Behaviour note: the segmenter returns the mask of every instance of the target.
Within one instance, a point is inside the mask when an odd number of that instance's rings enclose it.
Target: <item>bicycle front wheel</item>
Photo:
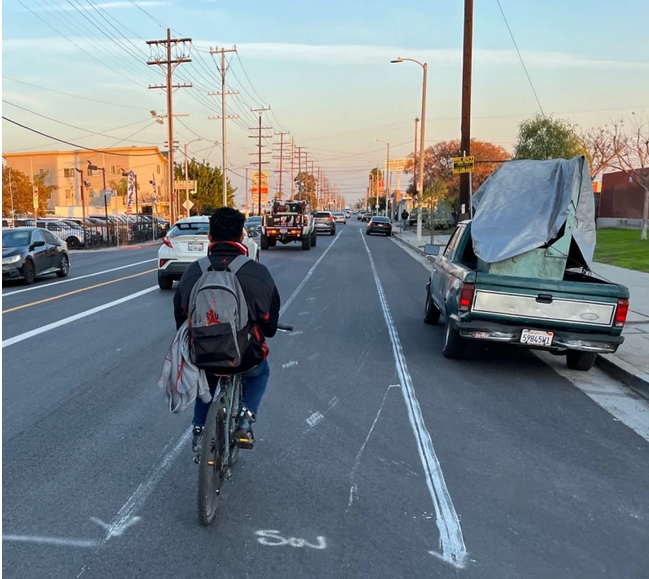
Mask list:
[[[226,476],[229,449],[226,448],[225,435],[227,409],[226,409],[222,396],[217,400],[213,400],[208,414],[201,441],[201,452],[199,464],[198,507],[200,522],[205,526],[209,525],[215,517],[222,485]]]

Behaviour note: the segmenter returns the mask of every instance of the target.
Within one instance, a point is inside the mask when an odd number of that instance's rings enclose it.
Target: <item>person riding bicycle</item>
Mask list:
[[[277,331],[280,306],[280,296],[269,270],[257,261],[249,260],[235,274],[245,297],[249,314],[250,330],[250,341],[247,351],[242,355],[241,364],[235,368],[228,369],[228,374],[244,374],[245,385],[234,437],[240,447],[251,448],[255,445],[252,427],[269,380],[270,370],[267,360],[269,350],[264,338],[274,337]],[[225,207],[215,210],[210,219],[208,255],[212,270],[219,271],[225,270],[236,257],[249,252],[243,243],[245,216],[234,208]],[[174,313],[177,330],[187,320],[192,289],[202,275],[201,267],[196,261],[186,269],[178,285],[174,298]],[[197,397],[195,402],[192,435],[192,450],[197,452],[210,405]],[[207,377],[212,393],[218,385],[219,376],[207,371]]]

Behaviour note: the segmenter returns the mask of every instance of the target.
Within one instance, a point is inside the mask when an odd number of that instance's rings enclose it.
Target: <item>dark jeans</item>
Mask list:
[[[243,396],[241,404],[256,415],[258,411],[260,403],[268,383],[270,372],[268,363],[265,359],[262,363],[248,372],[242,375],[245,382]],[[195,426],[204,426],[211,403],[206,403],[197,397],[195,402],[193,424]],[[219,377],[211,373],[207,373],[207,378],[212,393],[218,385]]]

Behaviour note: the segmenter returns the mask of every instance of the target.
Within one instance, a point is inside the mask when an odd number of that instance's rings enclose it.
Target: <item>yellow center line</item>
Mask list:
[[[157,268],[153,268],[139,273],[108,281],[91,286],[83,288],[56,296],[36,301],[8,309],[2,311],[2,314],[8,313],[29,307],[45,303],[93,289],[130,279],[157,271]]]

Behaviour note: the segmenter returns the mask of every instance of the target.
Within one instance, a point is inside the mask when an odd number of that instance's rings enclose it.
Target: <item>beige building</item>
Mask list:
[[[114,189],[123,177],[122,172],[132,171],[137,175],[138,185],[138,199],[140,207],[153,204],[153,186],[151,181],[155,182],[157,193],[155,210],[158,215],[169,215],[169,196],[167,184],[167,157],[156,147],[150,147],[120,147],[103,149],[99,152],[81,150],[8,153],[2,155],[9,167],[24,173],[29,177],[45,174],[45,185],[53,185],[57,187],[52,193],[48,203],[48,212],[58,215],[81,216],[83,212],[81,191],[82,175],[77,169],[83,171],[83,181],[90,184],[83,187],[87,214],[104,213],[103,178],[101,167],[105,168],[106,189]],[[109,212],[126,213],[126,197],[114,196],[107,197]],[[96,166],[99,170],[89,170],[89,164]],[[136,208],[133,204],[132,210],[135,214]]]

